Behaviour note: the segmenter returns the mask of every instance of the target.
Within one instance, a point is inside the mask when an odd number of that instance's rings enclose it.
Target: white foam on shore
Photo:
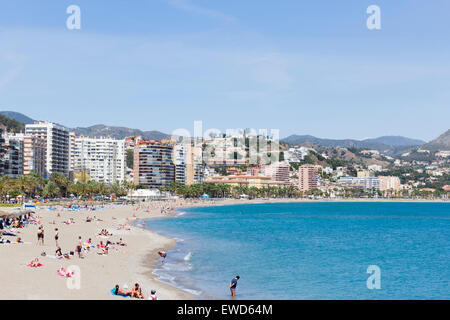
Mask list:
[[[192,256],[192,252],[189,252],[184,258],[183,260],[186,261],[190,261]]]

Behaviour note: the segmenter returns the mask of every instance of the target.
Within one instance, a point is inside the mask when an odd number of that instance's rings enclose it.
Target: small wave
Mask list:
[[[184,258],[183,260],[186,261],[190,261],[192,256],[192,252],[189,252]]]
[[[180,272],[189,271],[193,269],[193,267],[191,264],[183,263],[166,263],[160,268],[163,270],[169,272]]]
[[[176,217],[182,216],[187,213],[183,211],[182,211],[178,213],[175,217]]]
[[[197,295],[198,296],[202,294],[202,291],[198,290],[190,289],[188,289],[184,287],[180,286],[181,289],[185,291],[194,295]]]
[[[161,273],[157,271],[155,271],[154,274],[156,274],[160,280],[162,280],[172,283],[174,283],[175,279],[176,278],[165,273]]]

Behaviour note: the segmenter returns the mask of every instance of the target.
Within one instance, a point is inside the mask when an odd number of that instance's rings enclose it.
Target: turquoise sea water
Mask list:
[[[205,297],[229,298],[228,284],[235,275],[240,275],[237,291],[237,299],[450,299],[450,203],[286,203],[282,204],[254,204],[185,209],[173,218],[146,221],[147,227],[160,233],[178,239],[177,245],[168,254],[165,265],[159,264],[155,272],[165,281]],[[367,268],[373,264],[380,268],[381,289],[368,290],[366,282],[368,277]]]

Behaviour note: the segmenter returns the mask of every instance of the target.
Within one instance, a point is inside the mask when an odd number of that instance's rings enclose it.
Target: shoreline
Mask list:
[[[17,231],[24,244],[0,244],[0,256],[9,258],[0,260],[0,279],[3,289],[0,293],[0,299],[41,299],[46,300],[69,299],[88,299],[101,300],[115,299],[124,300],[124,298],[111,295],[109,291],[117,284],[122,288],[125,283],[130,289],[135,282],[140,284],[147,299],[151,289],[156,289],[159,300],[176,300],[215,299],[206,293],[197,296],[159,278],[155,273],[159,261],[158,250],[170,251],[177,245],[176,239],[160,235],[149,226],[143,229],[133,224],[137,221],[145,219],[168,218],[178,214],[180,210],[207,206],[217,206],[276,203],[386,202],[419,203],[450,203],[448,200],[402,199],[322,199],[318,200],[308,199],[255,199],[251,200],[229,199],[192,200],[176,199],[177,200],[146,202],[130,205],[106,204],[104,208],[93,211],[87,210],[74,211],[64,210],[60,207],[55,210],[39,207],[35,212],[45,230],[45,246],[36,245],[36,233],[39,225],[31,225]],[[40,256],[42,251],[53,256],[56,248],[54,238],[54,228],[58,228],[60,236],[59,244],[64,252],[74,251],[79,235],[85,241],[91,237],[94,244],[107,240],[96,236],[101,229],[106,229],[114,235],[109,239],[115,243],[120,237],[128,244],[125,248],[116,246],[108,255],[98,255],[93,248],[84,260],[74,256],[69,260],[59,260]],[[77,290],[69,290],[66,284],[67,280],[58,276],[55,272],[61,267],[67,268],[72,265],[79,267],[81,271],[81,288]],[[44,266],[40,268],[30,268],[25,265],[37,257]],[[87,216],[96,216],[99,220],[91,222],[85,222]],[[76,222],[69,225],[62,223],[71,218]],[[14,241],[13,237],[3,237]],[[12,209],[7,211],[13,212],[18,209]],[[164,207],[164,214],[160,208]]]
[[[191,209],[214,206],[227,206],[253,204],[297,203],[350,203],[348,202],[374,203],[450,203],[450,201],[446,200],[411,199],[364,199],[356,198],[354,199],[253,199],[249,200],[245,199],[222,199],[200,200],[198,201],[207,201],[181,206],[173,209],[169,214],[145,218],[145,220],[162,219],[167,219],[179,214],[182,209]],[[182,288],[163,280],[159,280],[155,273],[158,258],[152,266],[151,276],[156,280],[191,295],[193,299],[215,299],[215,298],[204,294],[198,295],[193,294],[186,291]],[[145,229],[148,231],[171,240],[174,242],[171,246],[163,249],[167,252],[175,248],[177,243],[176,238],[161,235],[150,227]],[[153,251],[153,255],[157,254],[157,251]]]

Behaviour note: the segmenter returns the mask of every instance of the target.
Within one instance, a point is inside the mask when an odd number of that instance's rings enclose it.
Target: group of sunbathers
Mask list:
[[[145,299],[144,295],[141,288],[138,283],[135,283],[135,285],[131,290],[127,291],[120,289],[119,285],[116,285],[112,292],[114,295],[118,295],[126,297],[128,296],[134,298],[141,299]],[[151,293],[150,299],[153,300],[157,300],[156,294],[156,290],[152,290]]]
[[[106,229],[102,229],[100,233],[97,235],[102,236],[112,236],[112,233],[108,232]]]

